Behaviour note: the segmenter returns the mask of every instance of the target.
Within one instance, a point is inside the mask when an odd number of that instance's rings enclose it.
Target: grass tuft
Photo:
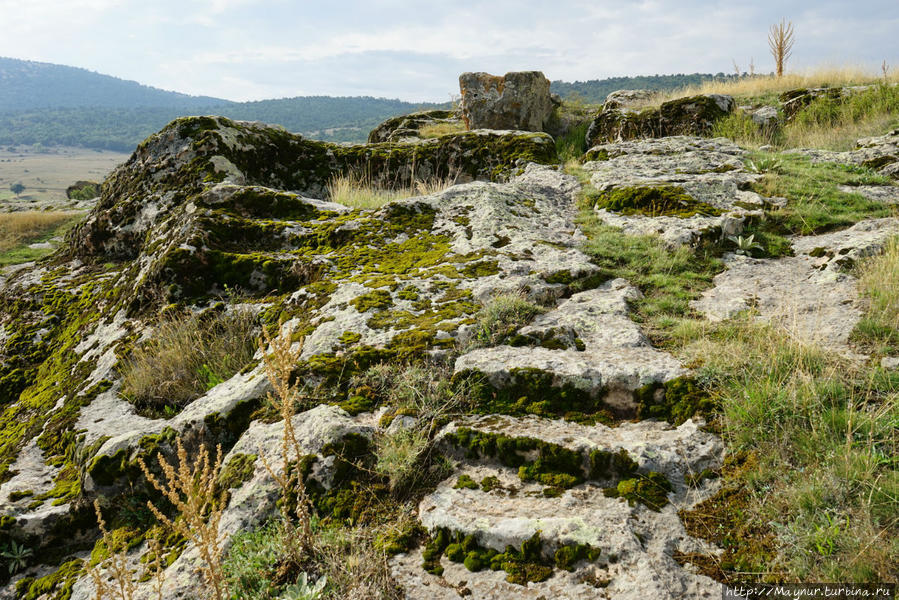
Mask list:
[[[454,178],[439,179],[415,180],[409,183],[386,187],[377,184],[370,175],[352,173],[335,177],[328,183],[328,195],[330,200],[349,207],[366,210],[378,208],[389,202],[401,199],[438,193],[455,184]]]
[[[211,316],[176,313],[162,317],[150,339],[138,346],[124,363],[122,371],[122,395],[142,410],[152,414],[171,414],[216,385],[225,381],[246,366],[252,359],[256,349],[254,340],[255,318],[250,312],[216,313]]]

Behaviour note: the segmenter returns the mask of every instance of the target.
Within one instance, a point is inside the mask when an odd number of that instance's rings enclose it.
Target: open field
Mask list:
[[[89,180],[101,182],[114,167],[128,158],[127,154],[108,151],[98,151],[79,148],[62,147],[46,148],[39,152],[27,146],[0,148],[0,205],[14,205],[21,201],[23,209],[67,206],[68,202],[65,195],[66,188],[78,180]],[[10,190],[10,184],[20,182],[26,187],[18,199]]]

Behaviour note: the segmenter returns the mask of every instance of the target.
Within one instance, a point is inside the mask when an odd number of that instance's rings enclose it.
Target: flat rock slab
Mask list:
[[[855,278],[849,275],[821,269],[822,260],[805,255],[774,260],[755,259],[743,256],[729,255],[724,258],[728,269],[714,278],[715,287],[703,293],[701,298],[690,304],[712,321],[723,321],[750,309],[757,311],[759,320],[775,323],[808,342],[817,343],[830,348],[846,349],[850,335],[861,316]]]
[[[702,430],[703,421],[688,420],[676,428],[665,422],[654,421],[626,422],[612,428],[602,424],[584,425],[562,420],[553,420],[535,416],[517,417],[501,415],[491,415],[458,420],[444,428],[438,436],[441,440],[461,428],[513,437],[527,437],[558,445],[582,454],[595,450],[614,452],[624,449],[642,470],[661,472],[668,478],[678,494],[686,491],[685,476],[700,473],[706,469],[715,469],[721,464],[724,448],[720,438]],[[449,454],[455,450],[446,443],[440,443]]]
[[[774,260],[756,259],[735,255],[726,255],[727,270],[715,277],[715,287],[705,292],[692,306],[713,321],[725,320],[748,308],[757,311],[759,319],[780,324],[803,339],[849,355],[848,341],[851,333],[861,317],[862,310],[858,300],[857,280],[844,270],[858,260],[878,253],[890,237],[899,234],[899,219],[886,218],[863,221],[847,229],[822,235],[797,237],[793,239],[794,256]]]
[[[628,300],[639,298],[640,292],[623,279],[614,279],[595,289],[575,294],[554,309],[536,318],[534,322],[519,332],[525,336],[544,337],[551,334],[578,339],[583,343],[583,349],[553,349],[537,346],[514,347],[505,345],[475,350],[459,357],[455,364],[456,372],[472,370],[485,374],[494,386],[502,387],[512,379],[512,369],[539,369],[554,374],[559,384],[568,383],[586,391],[605,389],[607,403],[629,409],[633,401],[631,392],[647,384],[667,381],[687,373],[676,358],[652,347],[638,325],[629,318]]]
[[[846,193],[855,193],[860,194],[868,199],[886,204],[899,204],[899,186],[889,185],[877,186],[879,185],[852,186],[840,185],[839,190]]]
[[[744,188],[760,176],[745,170],[743,162],[744,150],[724,138],[708,139],[679,136],[665,138],[642,140],[595,146],[587,154],[605,159],[586,162],[583,168],[591,173],[591,185],[602,191],[610,191],[616,188],[664,186],[680,187],[691,197],[720,211],[720,215],[697,214],[687,217],[665,216],[627,215],[599,208],[595,211],[601,220],[632,235],[657,235],[670,246],[693,243],[706,234],[733,235],[741,233],[746,217],[760,215],[763,208],[772,202]]]

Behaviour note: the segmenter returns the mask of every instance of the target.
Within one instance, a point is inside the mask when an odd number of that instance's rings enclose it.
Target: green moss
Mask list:
[[[475,412],[486,414],[502,414],[517,415],[532,414],[549,417],[560,417],[579,422],[588,423],[598,421],[608,423],[614,422],[613,415],[602,401],[603,389],[584,390],[567,382],[557,383],[554,373],[532,368],[514,368],[509,370],[510,379],[500,388],[493,387],[483,375],[474,371],[463,371],[456,374],[455,378],[458,382],[467,381],[472,387],[473,407]]]
[[[453,487],[455,489],[478,489],[479,487],[477,483],[467,474],[459,475],[457,482]]]
[[[695,415],[709,416],[716,406],[708,393],[699,387],[694,379],[685,377],[680,377],[661,384],[656,383],[645,386],[634,392],[635,403],[637,404],[637,417],[641,419],[657,418],[665,420],[675,425],[679,425]]]
[[[646,475],[619,481],[616,487],[606,488],[603,493],[608,497],[625,498],[632,507],[638,502],[643,504],[652,510],[658,511],[668,503],[667,495],[673,488],[665,476],[656,472],[650,472]]]
[[[488,476],[483,478],[480,484],[480,489],[485,492],[489,492],[495,489],[502,489],[501,483],[498,477],[494,476]]]
[[[34,494],[33,490],[27,489],[29,490],[15,490],[9,493],[8,497],[10,502],[16,502],[19,500],[33,496]]]
[[[552,556],[544,553],[539,531],[523,542],[520,550],[508,545],[503,553],[480,546],[473,535],[463,536],[460,532],[453,533],[446,529],[440,528],[434,532],[423,553],[425,571],[438,575],[444,571],[440,565],[441,555],[454,562],[461,563],[470,571],[475,572],[488,568],[495,571],[503,570],[507,573],[506,579],[511,583],[525,586],[530,582],[544,581],[552,575],[554,566],[566,570],[573,570],[573,566],[579,561],[586,560],[595,561],[599,556],[599,550],[587,545],[573,545],[560,547]]]
[[[350,304],[356,308],[360,312],[366,312],[370,310],[374,310],[379,311],[392,306],[393,302],[391,294],[383,290],[376,290],[357,297],[350,301]]]
[[[256,465],[257,455],[241,454],[239,453],[232,456],[230,460],[223,466],[218,479],[219,485],[226,489],[234,489],[238,488],[251,479]]]
[[[28,577],[19,580],[16,584],[16,592],[18,597],[24,600],[36,600],[40,598],[47,598],[47,600],[70,600],[74,584],[83,573],[83,560],[76,559],[63,564],[53,573],[36,579]]]
[[[686,218],[697,215],[716,216],[723,214],[720,209],[695,199],[679,186],[659,185],[657,186],[627,187],[617,187],[607,191],[590,190],[587,194],[587,199],[593,207],[627,215],[662,216],[672,216],[680,218]]]
[[[623,448],[617,452],[613,452],[601,450],[594,450],[589,453],[589,478],[593,480],[602,480],[625,477],[629,477],[635,474],[638,469],[638,465]]]

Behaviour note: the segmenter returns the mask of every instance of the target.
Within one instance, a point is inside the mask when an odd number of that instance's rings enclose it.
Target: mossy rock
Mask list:
[[[679,186],[665,185],[649,186],[617,187],[607,191],[593,192],[587,196],[589,202],[597,209],[603,209],[625,215],[638,215],[654,217],[667,216],[686,218],[698,215],[705,216],[720,216],[723,211],[713,206],[695,199]]]

